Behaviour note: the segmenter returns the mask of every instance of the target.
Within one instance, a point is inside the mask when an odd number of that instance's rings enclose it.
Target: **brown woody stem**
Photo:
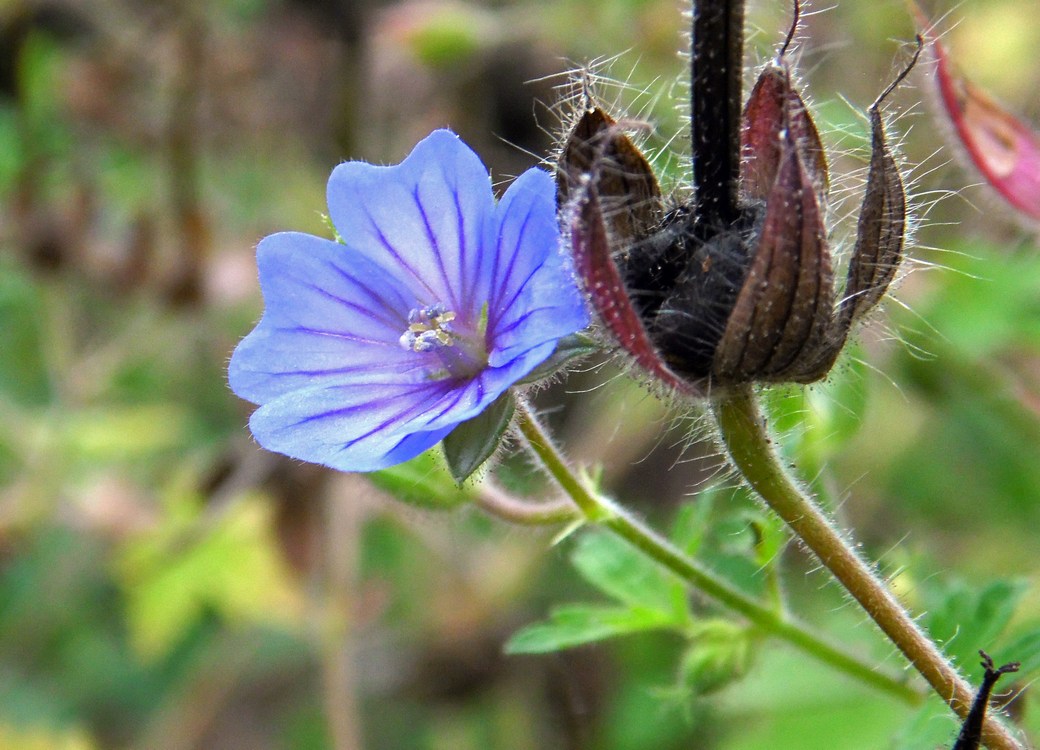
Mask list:
[[[827,518],[813,499],[799,488],[797,482],[788,474],[767,433],[764,418],[750,387],[734,390],[716,399],[713,406],[721,437],[733,463],[749,484],[837,579],[932,687],[962,719],[968,716],[973,700],[973,690],[917,624],[843,534]],[[1022,745],[999,720],[989,716],[985,722],[982,735],[984,745],[991,750],[1022,750]]]

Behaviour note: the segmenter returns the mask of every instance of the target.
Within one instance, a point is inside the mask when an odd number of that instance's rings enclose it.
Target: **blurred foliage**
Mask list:
[[[252,248],[268,232],[288,228],[323,233],[324,179],[339,159],[396,160],[433,127],[451,125],[484,157],[499,182],[551,153],[565,68],[595,60],[603,100],[653,124],[648,143],[673,183],[682,183],[683,159],[665,146],[683,127],[680,8],[671,0],[519,0],[475,3],[404,0],[221,0],[212,3],[48,0],[7,0],[0,13],[0,750],[236,748],[524,750],[531,748],[774,750],[921,750],[949,744],[957,725],[939,700],[908,710],[746,630],[603,536],[518,533],[469,509],[473,486],[456,487],[436,456],[368,479],[333,475],[258,451],[245,430],[249,409],[232,398],[222,373],[229,353],[260,312]],[[1040,537],[1040,261],[1032,228],[1023,229],[967,174],[949,166],[924,109],[920,79],[896,96],[904,154],[916,182],[919,268],[825,385],[768,393],[770,415],[788,459],[856,535],[951,654],[977,680],[976,649],[1024,662],[1013,714],[1036,736],[1040,721],[1031,683],[1040,668]],[[639,386],[595,366],[536,394],[572,456],[601,465],[602,485],[742,589],[782,606],[890,669],[901,662],[771,518],[723,477],[711,443],[687,437],[698,418],[673,418]],[[903,4],[841,2],[806,19],[802,70],[833,150],[839,192],[854,202],[866,154],[863,108],[888,78],[911,27]],[[1029,0],[988,0],[961,6],[948,42],[978,81],[1035,118],[1040,28]],[[786,27],[789,4],[757,2],[749,11],[751,61],[770,55]],[[511,457],[496,467],[498,481],[514,491],[542,492],[546,485],[525,460]],[[840,208],[834,216],[838,237],[849,231]]]

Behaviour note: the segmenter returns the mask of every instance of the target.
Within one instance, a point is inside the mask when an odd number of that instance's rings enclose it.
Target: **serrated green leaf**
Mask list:
[[[548,620],[527,626],[512,636],[504,646],[506,654],[547,653],[574,647],[615,637],[648,630],[666,629],[674,625],[670,617],[658,611],[635,607],[625,608],[575,604],[562,606],[553,609]]]
[[[497,449],[515,413],[515,400],[508,390],[476,417],[461,424],[453,430],[443,441],[444,456],[449,470],[456,483],[461,486]]]
[[[602,533],[589,533],[580,538],[572,555],[572,561],[579,573],[591,584],[609,596],[627,605],[646,608],[668,615],[673,623],[680,625],[688,621],[685,590],[679,579],[667,573],[653,562],[620,540]]]
[[[580,333],[576,333],[559,340],[553,354],[522,379],[520,384],[528,384],[537,382],[558,372],[572,361],[598,352],[602,348],[590,337]]]
[[[451,510],[472,501],[473,491],[456,485],[449,473],[443,456],[439,449],[434,448],[406,462],[390,468],[368,474],[369,479],[378,487],[402,502],[424,508],[440,510]]]

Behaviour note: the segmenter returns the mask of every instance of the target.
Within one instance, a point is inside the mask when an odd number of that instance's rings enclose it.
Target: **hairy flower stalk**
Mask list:
[[[847,535],[836,528],[811,496],[802,491],[786,470],[765,428],[765,420],[751,391],[744,389],[729,393],[712,404],[722,440],[733,463],[747,482],[835,577],[914,667],[962,719],[967,719],[973,703],[973,689],[950,663],[855,549]],[[990,715],[982,726],[982,740],[989,750],[1021,750],[1022,746],[1007,728]]]

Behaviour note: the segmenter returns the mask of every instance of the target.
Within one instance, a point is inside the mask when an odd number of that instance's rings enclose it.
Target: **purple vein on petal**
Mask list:
[[[287,327],[283,326],[275,327],[273,331],[288,333],[301,333],[319,336],[325,336],[358,343],[376,345],[387,347],[399,348],[396,342],[390,342],[358,336],[354,334],[339,332],[313,328],[306,326],[297,325]]]
[[[297,421],[283,426],[282,430],[294,428],[317,421],[342,417],[347,417],[354,414],[371,410],[373,403],[365,402],[342,407],[303,417]],[[383,429],[394,422],[410,416],[422,408],[420,403],[390,418],[377,429],[361,437],[366,437],[379,429]],[[430,389],[431,385],[426,382],[398,394],[393,398],[398,399],[410,397],[421,391]],[[387,384],[365,383],[364,387],[383,385]]]
[[[360,207],[368,219],[380,243],[398,265],[416,280],[419,286],[425,289],[432,301],[437,299],[437,293],[423,277],[409,264],[404,259],[397,251],[389,241],[378,225],[366,206],[363,203]]]
[[[308,283],[304,286],[337,303],[356,312],[365,317],[393,331],[400,331],[404,328],[402,316],[395,316],[398,320],[389,320],[385,317],[380,315],[377,311],[367,308],[357,303],[345,299],[317,285]]]
[[[413,372],[430,368],[430,363],[422,362],[409,367],[402,367],[399,362],[389,362],[381,365],[366,364],[362,365],[351,365],[342,367],[310,370],[275,371],[256,371],[262,374],[279,377],[314,376],[325,375],[348,374],[357,372],[372,373],[389,372],[397,374]]]
[[[331,267],[341,278],[354,286],[376,305],[382,308],[387,314],[388,318],[387,322],[388,326],[395,328],[402,326],[406,323],[407,319],[401,310],[396,309],[386,297],[370,288],[362,279],[356,277],[334,262],[330,262]]]
[[[522,315],[510,322],[505,328],[499,329],[495,329],[495,336],[501,336],[511,332],[523,324],[534,315],[545,312],[555,310],[556,306],[543,306],[525,311]]]
[[[498,300],[505,294],[510,280],[528,228],[533,211],[533,207],[529,206],[520,227],[513,251],[509,257],[509,261],[498,288],[492,287],[491,298]],[[496,304],[496,313],[494,323],[496,324],[513,305],[528,282],[538,268],[536,267],[523,283],[517,287],[512,297],[504,306]],[[498,251],[497,255],[501,255],[502,251],[501,245],[502,237],[498,239]],[[497,283],[494,278],[491,283]]]
[[[438,269],[450,300],[437,300],[448,305],[450,309],[460,314],[463,309],[459,303],[454,286],[449,278],[439,243],[430,223],[428,215],[419,195],[418,185],[413,191],[413,198],[423,222],[427,237],[433,251]]]
[[[536,275],[541,268],[533,268],[521,284],[517,285],[516,290],[505,306],[501,307],[498,320],[505,316],[519,300],[522,293],[528,286],[531,282],[532,278]]]
[[[465,212],[463,211],[459,196],[458,191],[451,189],[451,184],[442,166],[442,176],[452,195],[456,213],[457,231],[460,249],[459,258],[459,287],[458,292],[461,300],[473,302],[471,295],[474,290],[470,289],[468,274],[469,263],[467,258],[470,249],[467,245],[466,236]],[[477,247],[475,254],[476,267],[474,279],[479,278],[479,268],[482,261],[482,255]]]
[[[385,431],[399,423],[412,420],[424,411],[426,404],[423,403],[387,419],[367,432],[355,437],[347,442],[338,451],[343,452],[359,442],[380,432]],[[465,393],[465,388],[454,388],[453,399],[434,416],[427,420],[427,424],[440,418],[457,405]],[[444,397],[445,393],[438,393],[436,398]]]

